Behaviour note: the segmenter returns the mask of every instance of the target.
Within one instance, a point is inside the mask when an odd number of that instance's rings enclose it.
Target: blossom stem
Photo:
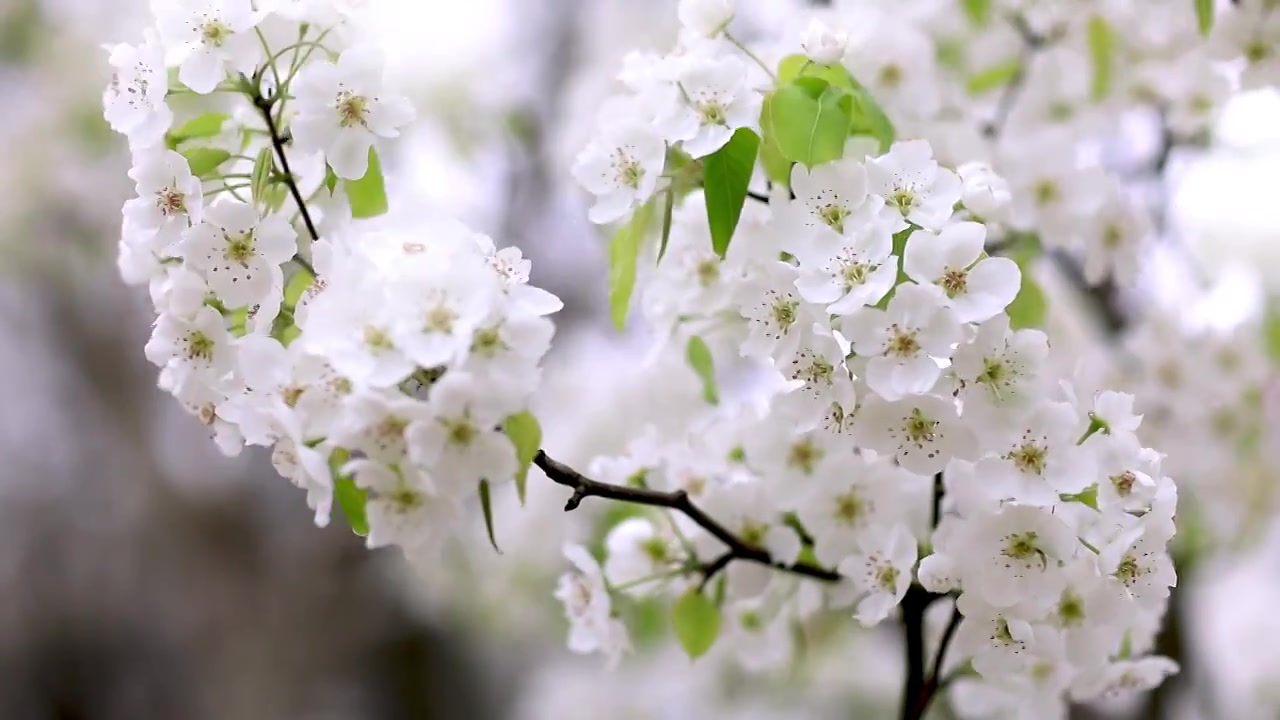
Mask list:
[[[754,53],[730,34],[726,31],[723,36],[733,45],[764,70],[765,73],[776,83],[778,79],[773,70],[768,66]]]
[[[777,560],[765,549],[748,543],[726,528],[693,503],[684,489],[668,492],[604,483],[588,478],[572,468],[551,458],[540,449],[533,461],[553,482],[573,489],[573,494],[567,502],[565,511],[576,510],[583,500],[589,497],[597,497],[635,504],[669,509],[680,512],[729,547],[725,552],[701,568],[704,585],[731,563],[738,560],[760,564],[783,571],[827,582],[838,582],[844,578],[839,573],[819,566],[803,562],[788,563]]]
[[[945,683],[941,674],[946,652],[963,617],[958,608],[955,608],[937,648],[929,675],[922,688],[912,717],[918,720],[924,718],[933,698]]]
[[[258,108],[264,119],[274,149],[280,163],[283,174],[281,181],[285,183],[294,199],[312,241],[319,241],[319,235],[289,164],[285,150],[285,141],[279,130],[271,111],[273,101],[262,96],[261,91],[254,87],[251,97],[254,106]],[[314,270],[308,261],[296,255],[293,259],[314,275]]]

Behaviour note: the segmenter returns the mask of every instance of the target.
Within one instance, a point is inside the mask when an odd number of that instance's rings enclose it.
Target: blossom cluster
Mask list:
[[[328,523],[335,499],[371,546],[395,544],[411,549],[435,547],[459,525],[469,499],[519,475],[516,446],[503,430],[506,419],[524,413],[554,328],[546,316],[560,308],[557,298],[528,284],[530,265],[516,248],[497,249],[492,240],[447,220],[385,213],[386,198],[376,144],[397,135],[415,116],[411,103],[386,84],[380,53],[358,43],[359,11],[343,0],[254,4],[247,0],[158,0],[152,5],[156,24],[141,44],[109,47],[115,75],[103,98],[107,120],[130,142],[137,196],[124,205],[119,267],[127,282],[148,285],[158,315],[145,355],[160,368],[160,384],[213,431],[220,449],[234,455],[246,445],[272,448],[272,461],[281,474],[306,491],[318,525]]]
[[[884,621],[916,582],[928,593],[954,596],[961,622],[945,664],[976,673],[955,695],[957,710],[1023,717],[1056,716],[1068,702],[1151,688],[1178,667],[1166,658],[1148,655],[1175,575],[1167,547],[1174,534],[1177,488],[1161,469],[1162,455],[1139,442],[1133,396],[1093,387],[1056,371],[1045,333],[1031,327],[1014,305],[1024,285],[1019,265],[986,246],[1033,230],[1051,244],[1057,228],[1080,234],[1093,216],[1072,204],[1056,222],[1044,206],[1020,221],[1018,213],[1037,183],[996,173],[983,154],[950,168],[925,138],[876,143],[855,131],[837,157],[795,164],[779,179],[762,150],[729,248],[716,248],[711,181],[698,190],[697,174],[710,172],[742,128],[785,146],[785,133],[767,107],[785,92],[787,57],[776,71],[731,34],[733,4],[722,0],[681,2],[681,44],[667,56],[630,55],[619,78],[627,91],[605,105],[597,131],[575,165],[576,178],[595,198],[592,220],[637,222],[655,203],[679,202],[656,244],[658,261],[640,288],[644,318],[659,335],[716,347],[722,363],[739,356],[759,369],[764,399],[715,409],[675,443],[639,439],[626,456],[598,459],[592,471],[606,481],[684,493],[740,539],[779,565],[837,572],[840,580],[825,585],[752,563],[731,563],[712,588],[698,581],[723,545],[701,524],[664,512],[618,524],[609,535],[602,567],[577,547],[567,550],[578,569],[563,581],[578,590],[567,604],[575,649],[618,656],[628,647],[608,601],[620,594],[668,595],[711,593],[723,611],[722,648],[750,668],[770,667],[791,660],[790,627],[824,610],[849,610],[864,625]],[[816,20],[790,50],[807,54],[797,73],[824,79],[807,87],[829,88],[842,77],[885,79],[857,59],[899,57],[913,35],[876,29],[881,41],[851,37]],[[898,102],[921,111],[921,91],[902,96],[866,83],[898,124]],[[1055,176],[1055,188],[1099,189],[1071,160],[1070,176]],[[932,66],[932,59],[899,59],[901,72]],[[918,138],[908,117],[896,134]],[[1087,264],[1100,262],[1077,236]],[[1037,155],[1036,171],[1055,168]]]

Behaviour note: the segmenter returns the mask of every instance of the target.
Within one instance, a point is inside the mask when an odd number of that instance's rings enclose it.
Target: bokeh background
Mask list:
[[[154,387],[155,371],[141,356],[152,318],[146,297],[118,281],[114,260],[121,204],[131,193],[126,146],[100,120],[100,97],[109,75],[101,43],[139,40],[146,14],[144,0],[0,0],[0,403],[0,719],[9,720],[556,718],[880,717],[897,692],[899,662],[893,629],[846,644],[843,657],[803,684],[751,683],[721,672],[692,672],[684,658],[657,650],[612,673],[563,649],[564,624],[551,597],[564,540],[591,540],[601,512],[561,514],[562,492],[534,478],[528,508],[499,497],[499,556],[477,535],[442,567],[413,567],[394,551],[371,552],[340,522],[317,530],[299,493],[277,477],[262,452],[220,456],[204,428]],[[593,454],[620,451],[634,431],[697,403],[694,377],[647,358],[637,339],[613,336],[604,319],[604,250],[566,171],[626,48],[667,48],[675,34],[674,0],[381,0],[373,4],[392,71],[418,106],[421,119],[387,163],[395,197],[439,206],[533,257],[536,282],[566,300],[538,411],[556,455],[585,466]],[[1165,191],[1194,260],[1221,289],[1206,319],[1224,321],[1254,313],[1280,279],[1280,99],[1273,92],[1239,96],[1224,110],[1208,147],[1175,157]],[[1249,547],[1208,563],[1185,591],[1183,641],[1195,646],[1198,684],[1213,694],[1248,697],[1280,679],[1280,552],[1267,521]],[[1197,703],[1185,698],[1161,708],[1160,717],[1195,717]],[[1055,327],[1071,342],[1075,309],[1054,308]],[[1178,303],[1178,278],[1160,284],[1163,302]],[[1248,699],[1226,716],[1246,718],[1259,703]],[[770,14],[768,1],[750,4],[763,24]],[[667,377],[656,397],[646,378]],[[600,709],[626,698],[616,714]]]

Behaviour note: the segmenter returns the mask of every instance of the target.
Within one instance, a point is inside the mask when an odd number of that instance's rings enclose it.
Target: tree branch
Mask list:
[[[941,674],[946,652],[963,617],[959,610],[955,608],[938,646],[928,678],[921,689],[919,697],[916,702],[914,718],[919,719],[924,718],[933,698],[944,685]]]
[[[634,504],[671,509],[680,512],[728,547],[725,553],[701,567],[704,585],[732,562],[738,560],[764,565],[779,570],[826,582],[838,582],[844,578],[839,573],[813,564],[801,562],[788,564],[774,559],[767,550],[744,541],[695,505],[684,490],[665,492],[600,482],[587,477],[570,467],[551,458],[540,449],[532,461],[554,482],[574,490],[565,507],[565,511],[574,511],[586,498],[597,497]]]
[[[258,89],[254,88],[250,96],[253,103],[263,117],[283,174],[282,180],[289,190],[297,206],[312,241],[319,240],[319,235],[289,164],[285,150],[286,140],[280,132],[271,111],[276,99],[264,97]],[[314,271],[306,261],[295,256],[294,260],[305,266],[314,276]]]

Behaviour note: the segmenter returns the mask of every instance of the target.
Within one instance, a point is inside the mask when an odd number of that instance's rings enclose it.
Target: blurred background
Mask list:
[[[561,613],[551,596],[563,541],[598,539],[602,513],[562,514],[563,493],[534,479],[527,509],[508,497],[498,499],[500,556],[477,538],[442,567],[412,567],[394,551],[371,552],[340,522],[317,530],[299,493],[276,476],[263,452],[223,458],[199,423],[154,386],[156,372],[141,355],[152,317],[145,293],[119,282],[114,259],[121,203],[131,195],[127,149],[100,118],[100,94],[109,77],[103,42],[137,41],[147,19],[143,0],[0,0],[0,253],[0,719],[9,720],[556,718],[883,717],[896,698],[900,659],[893,628],[836,644],[835,656],[802,682],[752,682],[726,669],[694,673],[658,641],[613,674],[566,651]],[[533,258],[536,282],[566,300],[538,411],[556,457],[585,467],[594,454],[619,453],[637,429],[699,403],[694,375],[669,371],[680,359],[642,362],[639,340],[613,337],[603,316],[604,250],[566,171],[627,48],[667,49],[675,35],[674,0],[381,0],[375,6],[382,46],[422,118],[388,162],[393,193],[427,199]],[[1273,91],[1236,96],[1223,110],[1207,147],[1180,154],[1170,166],[1170,213],[1212,287],[1211,320],[1255,315],[1280,278],[1280,100]],[[1265,506],[1252,541],[1206,561],[1185,586],[1181,641],[1196,646],[1196,682],[1211,694],[1245,698],[1230,709],[1199,714],[1189,692],[1151,717],[1275,717],[1280,680],[1280,547]],[[1055,337],[1083,343],[1077,309],[1065,303],[1052,309]],[[1175,311],[1184,300],[1175,274],[1160,298]],[[785,3],[758,2],[761,23]],[[645,377],[671,376],[657,397]]]

